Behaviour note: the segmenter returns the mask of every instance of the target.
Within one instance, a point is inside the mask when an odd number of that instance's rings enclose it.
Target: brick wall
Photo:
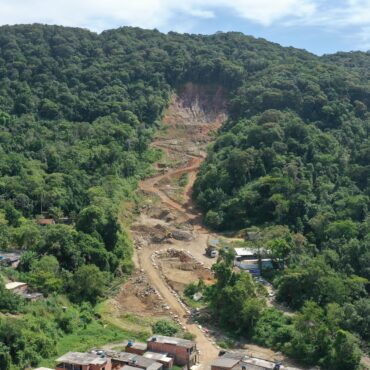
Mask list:
[[[177,365],[182,366],[186,365],[190,366],[196,363],[196,349],[194,346],[190,354],[191,349],[190,349],[172,344],[156,342],[157,341],[148,341],[148,350],[153,352],[166,353],[171,354],[174,358],[174,363]]]

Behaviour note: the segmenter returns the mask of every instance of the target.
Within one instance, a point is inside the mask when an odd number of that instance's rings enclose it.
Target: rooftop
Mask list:
[[[212,362],[212,366],[222,367],[227,368],[232,368],[237,365],[240,361],[239,359],[235,358],[223,357],[219,357]]]
[[[82,365],[103,365],[107,362],[107,358],[96,354],[91,353],[69,352],[68,353],[62,356],[56,360],[56,362],[61,363],[73,364]]]
[[[242,364],[244,365],[239,364],[232,369],[234,370],[242,370],[242,366],[246,367],[245,368],[245,370],[267,370],[267,368],[256,365],[250,364]],[[270,369],[269,367],[268,369]]]
[[[27,283],[21,282],[10,282],[6,284],[5,283],[5,288],[9,290],[12,290],[23,286],[27,286]]]
[[[275,363],[261,359],[255,358],[251,358],[245,357],[247,358],[244,358],[241,364],[241,366],[245,366],[247,370],[248,369],[250,368],[253,369],[267,369],[274,369],[275,365]],[[251,367],[251,365],[255,366],[256,367]]]
[[[267,360],[256,358],[251,357],[247,355],[247,351],[243,350],[232,350],[234,351],[225,352],[222,356],[222,358],[229,358],[238,359],[241,363],[238,365],[233,367],[233,370],[242,370],[242,366],[245,366],[246,370],[263,370],[274,369],[275,363]],[[280,370],[302,370],[301,368],[291,367],[282,365]]]
[[[169,362],[171,362],[173,358],[168,356],[165,354],[161,353],[157,353],[149,351],[147,351],[143,356],[150,359],[158,361]]]
[[[137,356],[136,354],[120,351],[116,351],[108,350],[107,352],[106,350],[106,355],[111,358],[122,362],[128,362],[132,361],[133,358]]]
[[[26,299],[35,299],[42,298],[44,294],[36,292],[34,293],[27,293],[23,294],[23,297]]]
[[[119,369],[122,370],[138,370],[138,368],[136,367],[131,366],[127,365],[125,365]]]
[[[139,342],[135,342],[133,343],[128,343],[127,347],[143,350],[146,350],[147,349],[147,345],[148,344]]]
[[[159,363],[154,360],[143,356],[125,352],[119,351],[106,351],[106,355],[112,359],[123,363],[129,364],[135,364],[136,368],[139,367],[144,369],[155,370],[156,370],[162,367],[162,364]]]
[[[41,219],[40,219],[36,222],[40,225],[51,225],[55,224],[55,223],[54,219],[50,218],[43,218]]]
[[[221,356],[224,358],[231,358],[241,360],[246,356],[245,351],[235,351],[235,350],[233,351],[226,352]]]
[[[195,344],[195,342],[188,340],[180,338],[164,336],[160,335],[154,335],[147,340],[150,342],[156,342],[166,344],[172,344],[178,346],[189,348],[193,347]]]
[[[256,251],[252,249],[248,248],[235,248],[236,257],[237,255],[238,257],[245,256],[254,256],[256,253]]]
[[[0,251],[0,260],[6,260],[15,261],[19,260],[21,256],[21,252],[15,251],[10,252],[8,251]]]

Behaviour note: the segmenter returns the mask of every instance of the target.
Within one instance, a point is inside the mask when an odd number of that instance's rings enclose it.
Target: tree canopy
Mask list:
[[[237,274],[228,266],[232,256],[220,256],[225,259],[213,268],[218,278],[216,288],[208,288],[207,297],[211,309],[224,325],[246,333],[255,340],[278,348],[309,363],[319,363],[329,368],[355,369],[359,360],[358,341],[365,345],[369,340],[370,216],[369,153],[370,55],[366,53],[342,53],[319,57],[302,50],[289,48],[234,32],[203,36],[126,27],[97,34],[83,29],[34,24],[0,27],[0,248],[26,250],[18,269],[19,275],[46,296],[63,293],[78,304],[96,303],[103,295],[102,288],[113,278],[131,272],[132,243],[118,216],[118,208],[138,200],[135,190],[139,180],[150,173],[150,165],[160,156],[149,145],[173,91],[188,82],[223,88],[228,101],[228,119],[219,131],[197,178],[193,194],[208,226],[217,230],[242,230],[257,226],[265,236],[263,241],[272,252],[274,261],[280,267],[274,277],[278,299],[300,312],[292,322],[265,307],[254,281],[246,274]],[[19,322],[9,318],[0,320],[0,362],[21,367],[37,364],[39,358],[49,356],[57,338],[55,324],[43,324],[39,318],[29,314]],[[4,290],[0,283],[1,309],[13,312],[22,309],[22,302]],[[51,217],[56,223],[40,227],[38,220]],[[69,319],[60,314],[63,330],[73,330],[66,323]],[[98,278],[89,286],[87,277],[92,274]],[[339,362],[339,353],[346,353],[346,362]],[[277,333],[268,338],[273,326]]]

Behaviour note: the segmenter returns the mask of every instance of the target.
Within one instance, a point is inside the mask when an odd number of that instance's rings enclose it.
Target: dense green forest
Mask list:
[[[261,235],[271,234],[269,238],[263,237],[260,246],[269,249],[274,256],[284,261],[285,269],[270,276],[277,290],[277,300],[300,312],[293,321],[263,308],[248,314],[248,307],[254,303],[247,299],[238,316],[249,315],[257,323],[253,328],[247,320],[243,331],[260,343],[275,347],[307,363],[319,363],[327,369],[355,369],[360,358],[356,343],[360,339],[367,351],[370,338],[370,305],[368,280],[370,276],[369,157],[369,135],[370,123],[368,111],[370,86],[368,82],[370,62],[369,55],[364,53],[342,54],[337,55],[267,66],[264,70],[246,78],[231,95],[229,108],[230,118],[222,128],[203,165],[194,188],[194,197],[205,214],[205,223],[217,230],[246,230],[257,227]],[[218,306],[212,297],[211,304],[219,318],[223,310],[234,305]],[[225,288],[238,292],[238,281],[231,277]],[[220,319],[221,324],[234,330],[240,329],[240,324]],[[339,342],[347,348],[346,356],[351,363],[344,361],[342,352],[335,349]],[[304,320],[314,323],[310,329],[304,327]],[[219,296],[219,302],[225,302],[225,296]],[[276,228],[274,234],[267,231]]]
[[[138,180],[151,173],[150,166],[160,155],[148,146],[173,91],[187,82],[222,85],[228,99],[229,118],[220,131],[200,171],[194,190],[194,198],[205,215],[206,225],[217,230],[241,230],[258,226],[262,233],[272,227],[278,228],[265,241],[285,263],[285,268],[273,276],[279,300],[299,311],[295,322],[257,304],[253,310],[252,283],[247,277],[230,273],[227,258],[215,267],[220,291],[228,292],[233,303],[233,290],[245,296],[245,305],[239,305],[240,315],[245,314],[244,334],[262,344],[277,348],[307,363],[319,363],[334,369],[356,369],[359,359],[359,344],[366,350],[370,335],[370,307],[368,278],[370,278],[369,153],[370,56],[365,53],[341,53],[321,58],[301,50],[281,46],[238,33],[220,33],[209,36],[157,32],[127,27],[96,34],[86,30],[53,26],[27,25],[0,27],[0,249],[21,249],[25,251],[16,271],[3,269],[3,278],[24,280],[34,289],[49,297],[51,303],[27,305],[4,289],[4,283],[0,282],[0,312],[20,313],[19,325],[14,325],[14,318],[0,316],[0,370],[38,365],[40,359],[52,356],[58,336],[74,330],[92,316],[93,306],[113,280],[131,272],[132,246],[120,219],[122,212],[130,213],[139,200],[135,192]],[[220,324],[234,330],[237,324],[229,321],[225,306],[218,306],[219,295],[209,291],[210,308],[220,317]],[[60,309],[59,294],[65,295],[74,305],[75,325],[68,325],[69,318]],[[35,221],[41,217],[53,217],[58,224],[41,227]],[[338,355],[347,350],[346,363],[340,368]]]

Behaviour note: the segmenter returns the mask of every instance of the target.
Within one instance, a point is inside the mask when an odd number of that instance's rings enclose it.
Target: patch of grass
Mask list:
[[[84,328],[81,328],[71,334],[67,335],[61,337],[56,346],[56,355],[51,358],[46,359],[41,362],[40,366],[53,367],[55,366],[55,359],[70,351],[84,352],[92,348],[102,346],[109,343],[120,342],[132,338],[136,333],[125,331],[117,327],[110,324],[105,324],[100,321],[93,321]]]
[[[184,295],[183,297],[182,295],[182,299],[186,305],[192,308],[200,308],[200,309],[205,307],[206,305],[204,301],[203,300],[197,301],[195,301],[191,298]]]
[[[172,370],[182,370],[183,368],[183,367],[175,365],[173,365]]]
[[[125,312],[126,313],[121,313],[112,303],[110,299],[106,301],[102,302],[96,306],[96,310],[101,316],[103,321],[108,323],[112,325],[125,331],[129,331],[135,334],[131,339],[138,339],[141,337],[145,339],[151,334],[151,325],[156,321],[153,318],[140,316]]]
[[[188,183],[189,181],[189,174],[187,173],[183,173],[180,177],[178,181],[179,186],[184,188]]]

